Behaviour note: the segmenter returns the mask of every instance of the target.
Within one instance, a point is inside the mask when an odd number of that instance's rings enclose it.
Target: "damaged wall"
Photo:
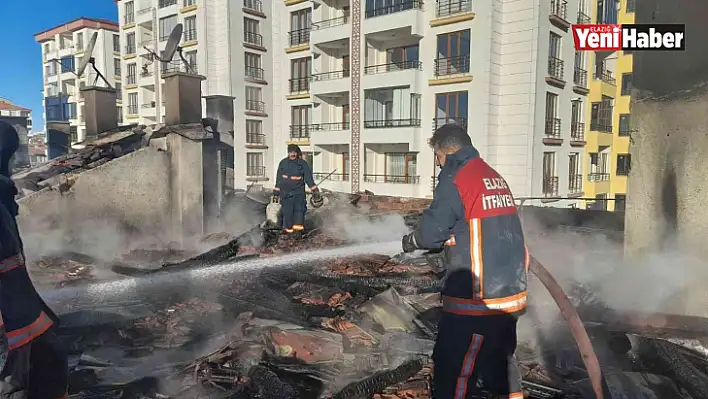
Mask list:
[[[37,249],[27,252],[38,255],[52,250],[49,246],[72,242],[88,253],[101,249],[120,248],[129,240],[139,240],[148,237],[165,237],[170,225],[170,162],[167,152],[149,146],[77,175],[70,190],[64,192],[60,189],[44,190],[20,199],[20,215],[18,220],[28,246]],[[109,243],[92,243],[93,238],[116,240]],[[51,238],[52,232],[61,232],[61,237]],[[92,244],[103,248],[91,248]],[[94,238],[92,231],[97,231]]]

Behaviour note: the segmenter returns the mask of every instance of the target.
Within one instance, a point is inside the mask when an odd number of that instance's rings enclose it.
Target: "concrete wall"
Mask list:
[[[147,147],[76,176],[70,191],[62,193],[58,190],[44,190],[19,200],[20,206],[19,224],[25,239],[28,252],[38,255],[71,243],[72,248],[88,252],[119,250],[132,242],[149,238],[164,242],[169,242],[168,229],[170,225],[170,161],[167,152]],[[106,256],[105,252],[95,254]]]

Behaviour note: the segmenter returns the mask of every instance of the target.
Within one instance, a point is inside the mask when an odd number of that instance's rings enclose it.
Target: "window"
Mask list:
[[[244,40],[245,42],[259,46],[263,45],[262,41],[262,37],[259,33],[259,22],[256,20],[248,18],[244,18]]]
[[[121,60],[119,59],[115,59],[113,60],[114,64],[114,72],[115,76],[121,76]]]
[[[342,180],[344,181],[348,181],[349,179],[349,174],[351,165],[350,164],[350,157],[349,152],[344,152],[340,155],[342,155]]]
[[[632,87],[632,81],[633,77],[632,73],[624,73],[623,75],[622,73],[621,90],[621,95],[625,96],[626,95],[631,95]]]
[[[126,34],[126,54],[136,54],[136,50],[135,33],[133,32]]]
[[[411,63],[419,61],[419,45],[412,45],[410,46],[393,48],[386,50],[387,60],[386,64],[397,64],[401,68],[406,68],[406,64],[411,64]]]
[[[132,85],[136,84],[136,65],[135,63],[131,63],[127,65],[127,71],[126,84],[128,85]]]
[[[191,5],[196,5],[196,0],[184,0],[184,7],[193,6]]]
[[[305,58],[302,58],[291,60],[291,70],[290,93],[309,92],[309,87],[311,72],[311,60],[310,56]]]
[[[247,153],[247,171],[246,175],[253,177],[260,177],[265,176],[265,168],[263,165],[263,153]]]
[[[197,37],[196,16],[191,16],[184,19],[184,42],[197,41]]]
[[[159,22],[159,40],[162,42],[168,39],[170,34],[178,22],[176,14],[160,19]]]
[[[631,168],[631,154],[618,154],[617,159],[616,174],[619,176],[628,176]]]
[[[160,8],[164,8],[173,5],[177,4],[177,0],[159,0],[158,3],[158,7]]]
[[[625,211],[626,209],[626,194],[615,194],[615,205],[614,210],[617,211]]]
[[[52,76],[56,75],[56,65],[53,61],[52,63],[45,65],[45,75],[48,76]]]
[[[246,98],[246,109],[250,111],[259,112],[265,112],[264,105],[262,101],[262,94],[261,89],[256,87],[246,86],[245,90]]]
[[[342,115],[343,129],[349,129],[350,121],[350,104],[346,104],[342,106]]]
[[[48,53],[52,51],[52,47],[50,43],[46,43],[44,46],[44,52],[45,54]]]
[[[264,145],[264,136],[262,133],[262,121],[258,120],[246,120],[246,143],[251,144]]]
[[[308,8],[291,13],[291,30],[289,34],[290,38],[289,43],[292,46],[307,43],[309,42],[311,25],[311,9]]]
[[[618,19],[617,18],[617,0],[597,0],[597,6],[596,11],[597,19],[596,23],[601,24],[617,24]]]
[[[551,32],[549,36],[549,57],[559,59],[561,58],[561,40],[562,40],[561,36],[555,33]]]
[[[626,11],[627,13],[631,13],[635,12],[636,5],[636,1],[634,0],[627,0],[626,5]]]
[[[309,138],[309,126],[312,120],[312,105],[304,105],[302,106],[295,106],[291,107],[291,138]]]
[[[612,117],[614,100],[609,97],[603,96],[601,102],[593,102],[591,108],[591,130],[611,133],[612,129]]]
[[[385,153],[386,158],[384,178],[384,182],[395,183],[401,183],[405,184],[417,182],[417,153]]]
[[[542,191],[545,196],[558,196],[558,178],[556,175],[556,163],[555,152],[544,152],[543,157],[543,184]]]
[[[118,82],[116,84],[115,82],[116,98],[119,100],[123,99],[122,98],[122,84]]]
[[[437,57],[435,61],[435,76],[442,76],[460,73],[470,73],[470,29],[438,35],[437,38]]]
[[[76,103],[66,103],[65,105],[64,103],[65,114],[67,119],[76,119],[77,117],[77,110]]]
[[[189,66],[189,73],[197,73],[197,51],[195,50],[193,51],[186,52],[184,53],[186,61]]]
[[[263,80],[264,78],[263,70],[261,66],[261,55],[245,52],[245,73],[246,77],[247,77],[259,80]]]
[[[62,57],[60,61],[61,65],[61,71],[62,73],[67,72],[74,72],[75,68],[75,60],[74,56],[64,56],[66,57]]]
[[[138,113],[138,93],[129,93],[128,96],[128,114],[133,115],[137,115]]]
[[[411,113],[411,119],[414,120],[420,120],[421,118],[421,94],[417,94],[413,93],[415,94],[411,94],[411,103],[410,107]]]
[[[467,124],[468,110],[468,95],[467,91],[461,91],[459,92],[441,93],[436,95],[436,105],[435,126],[436,130],[439,127],[449,123],[456,123],[462,125],[466,128]]]
[[[79,32],[76,36],[76,50],[83,50],[84,48],[84,36],[83,32]]]
[[[117,106],[117,120],[119,125],[123,123],[123,108],[119,106],[118,108]]]
[[[125,24],[129,24],[134,23],[134,3],[135,2],[131,1],[130,2],[126,2],[124,8],[124,22]]]
[[[577,193],[582,191],[582,175],[580,172],[580,153],[576,152],[569,153],[569,192],[573,193]]]
[[[113,51],[117,53],[120,53],[120,39],[119,35],[113,35],[112,39],[113,41]]]
[[[618,135],[622,137],[626,137],[630,136],[631,133],[630,114],[620,114],[619,119],[619,130]]]

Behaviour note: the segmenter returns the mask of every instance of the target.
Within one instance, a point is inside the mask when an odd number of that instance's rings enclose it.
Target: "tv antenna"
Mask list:
[[[92,55],[98,36],[98,32],[94,32],[91,37],[84,51],[86,55],[79,65],[76,72],[70,71],[79,78],[81,78],[88,64],[91,64],[94,71],[96,72],[97,76],[93,84],[94,86],[97,81],[99,76],[104,82],[108,88],[113,88],[103,75],[96,67],[95,63],[95,59]],[[61,69],[63,66],[59,60],[53,59],[54,62],[60,65]]]
[[[193,73],[192,67],[183,54],[183,49],[179,45],[183,32],[183,25],[179,22],[173,29],[168,38],[162,57],[146,47],[144,47],[153,57],[165,63],[174,61],[173,60],[176,51],[179,55],[181,60],[185,68],[188,73]]]

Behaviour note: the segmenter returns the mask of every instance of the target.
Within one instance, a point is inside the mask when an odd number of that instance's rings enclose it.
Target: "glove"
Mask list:
[[[278,190],[273,190],[272,195],[274,197],[279,197],[280,195],[280,191]]]
[[[411,233],[402,237],[402,248],[404,253],[409,253],[421,248],[419,248],[415,239],[414,233]]]

